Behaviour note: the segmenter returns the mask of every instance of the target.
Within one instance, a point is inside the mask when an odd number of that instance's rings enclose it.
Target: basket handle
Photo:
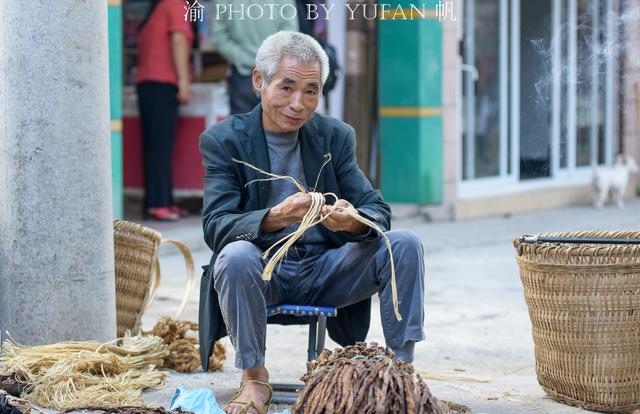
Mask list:
[[[177,240],[171,239],[162,239],[160,244],[168,243],[177,247],[182,254],[185,261],[187,283],[186,286],[186,291],[179,308],[175,315],[175,319],[179,319],[186,307],[188,303],[195,284],[195,269],[193,257],[188,247],[183,243]],[[155,298],[160,282],[160,264],[157,255],[153,265],[151,281],[149,292],[149,298],[145,309],[145,313]]]

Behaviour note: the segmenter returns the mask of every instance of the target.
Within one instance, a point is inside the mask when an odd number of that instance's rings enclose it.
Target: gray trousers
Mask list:
[[[330,249],[323,245],[304,244],[304,250],[291,248],[281,266],[277,266],[270,281],[264,281],[261,276],[266,261],[261,256],[262,252],[258,247],[248,241],[237,241],[229,244],[219,253],[214,266],[214,286],[219,296],[219,301],[228,332],[236,352],[236,367],[242,369],[263,366],[265,361],[265,345],[267,318],[265,306],[285,303],[303,305],[327,306],[341,308],[361,301],[378,293],[380,300],[380,312],[386,344],[393,349],[401,349],[407,341],[419,341],[424,339],[424,254],[420,239],[412,232],[405,230],[395,230],[386,233],[391,243],[395,264],[401,322],[397,320],[393,308],[389,254],[384,239],[380,237],[373,241],[348,243],[339,248]]]

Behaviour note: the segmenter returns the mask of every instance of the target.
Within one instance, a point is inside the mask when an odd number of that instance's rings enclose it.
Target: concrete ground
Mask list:
[[[512,241],[515,236],[525,233],[601,229],[640,230],[640,200],[629,201],[625,209],[610,207],[599,210],[586,206],[536,212],[503,217],[454,222],[428,222],[420,217],[394,218],[393,228],[409,228],[421,236],[425,247],[427,270],[426,303],[426,341],[417,344],[415,366],[422,371],[432,392],[437,398],[467,405],[475,413],[577,413],[586,411],[561,404],[547,398],[537,382],[530,322],[516,263]],[[267,364],[273,382],[295,382],[305,370],[307,327],[269,325],[267,342]],[[234,351],[227,337],[223,342],[229,353],[222,372],[185,374],[172,373],[165,389],[145,393],[145,401],[167,406],[176,386],[213,388],[218,401],[226,402],[239,383],[240,371],[233,366]],[[174,314],[184,290],[184,270],[182,258],[170,245],[161,249],[162,278],[157,298],[143,319],[144,329],[150,329],[160,316]],[[202,239],[199,217],[189,217],[178,224],[144,223],[159,230],[165,238],[178,238],[191,246],[197,266],[208,263],[210,254]],[[375,297],[371,327],[367,340],[384,343],[377,298]],[[193,293],[183,319],[197,321],[198,285]],[[335,347],[335,343],[328,341],[327,348]],[[286,407],[274,407],[273,412]]]

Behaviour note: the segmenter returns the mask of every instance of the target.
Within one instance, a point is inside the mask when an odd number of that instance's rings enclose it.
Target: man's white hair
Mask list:
[[[280,31],[267,37],[262,43],[257,52],[255,65],[257,70],[260,72],[265,80],[265,84],[269,84],[272,78],[278,70],[279,64],[284,57],[294,58],[303,64],[307,64],[316,62],[320,65],[321,81],[323,86],[329,74],[329,62],[327,54],[322,47],[313,37],[299,32],[287,31]]]

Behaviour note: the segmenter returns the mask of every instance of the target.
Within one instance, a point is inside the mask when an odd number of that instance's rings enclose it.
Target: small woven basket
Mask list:
[[[172,239],[162,239],[161,234],[154,230],[138,224],[122,220],[114,220],[115,273],[116,277],[116,299],[117,333],[118,337],[123,337],[127,331],[134,335],[138,334],[141,328],[142,316],[153,301],[160,283],[160,265],[158,257],[158,251],[161,244],[172,244],[179,250],[185,260],[186,274],[185,294],[177,311],[174,318],[179,319],[189,302],[191,294],[195,285],[195,269],[192,255],[188,247],[180,241]]]
[[[538,381],[547,394],[558,401],[592,410],[608,412],[629,412],[640,407],[640,244],[617,244],[526,243],[517,238],[514,242],[526,301],[531,319]],[[548,237],[640,238],[640,232],[621,232],[592,231],[588,232],[554,233],[538,235]]]

